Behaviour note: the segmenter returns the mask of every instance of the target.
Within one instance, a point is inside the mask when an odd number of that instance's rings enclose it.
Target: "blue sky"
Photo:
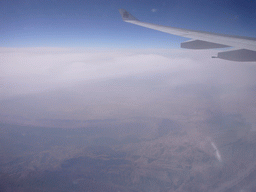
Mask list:
[[[153,1],[138,0],[134,1],[107,0],[76,0],[72,1],[66,0],[1,0],[0,5],[1,28],[0,33],[1,38],[0,47],[95,47],[128,48],[177,48],[181,42],[185,39],[122,22],[118,9],[124,8],[140,20],[147,22],[191,29],[245,36],[255,36],[256,28],[255,24],[256,16],[256,0],[232,0],[214,1],[198,0],[200,1],[178,0],[169,1],[165,0]]]

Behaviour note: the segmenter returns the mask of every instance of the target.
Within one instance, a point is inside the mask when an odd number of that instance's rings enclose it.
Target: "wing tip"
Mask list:
[[[128,12],[124,9],[119,9],[119,13],[121,14],[123,20],[126,21],[138,21],[138,19],[133,16]]]

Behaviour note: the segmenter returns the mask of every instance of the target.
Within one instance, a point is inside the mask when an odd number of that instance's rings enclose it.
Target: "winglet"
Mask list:
[[[126,21],[138,21],[138,19],[137,19],[129,13],[124,9],[119,9],[119,11],[121,15],[123,20]]]

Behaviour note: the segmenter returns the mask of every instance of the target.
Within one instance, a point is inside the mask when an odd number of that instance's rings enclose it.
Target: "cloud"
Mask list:
[[[241,113],[250,123],[255,124],[255,92],[252,91],[256,81],[255,73],[256,69],[255,63],[240,63],[210,58],[217,53],[215,51],[165,50],[153,50],[149,49],[133,50],[74,48],[0,48],[0,55],[1,59],[0,74],[1,79],[0,114],[2,120],[7,119],[70,119],[83,120],[92,119],[125,118],[137,116],[149,116],[163,118],[177,117],[206,118],[208,111],[227,113]]]
[[[185,66],[178,60],[171,64],[171,59],[162,55],[153,53],[153,50],[146,53],[143,51],[137,51],[126,50],[122,51],[112,50],[102,50],[102,51],[90,49],[72,49],[50,48],[29,48],[25,49],[5,48],[0,49],[1,55],[1,70],[0,75],[3,82],[3,91],[6,97],[12,95],[39,92],[59,86],[63,86],[79,81],[85,81],[123,77],[135,75],[162,72]]]

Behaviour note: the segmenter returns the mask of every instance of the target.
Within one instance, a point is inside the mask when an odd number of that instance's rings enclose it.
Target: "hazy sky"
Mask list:
[[[39,119],[70,119],[80,120],[95,119],[122,118],[140,116],[151,116],[163,118],[168,118],[179,115],[190,116],[196,115],[203,118],[207,111],[214,111],[219,113],[240,114],[255,127],[256,91],[256,67],[255,62],[248,63],[234,62],[211,58],[219,50],[195,51],[179,49],[180,43],[186,39],[132,25],[122,21],[117,8],[124,8],[141,20],[154,23],[207,31],[255,37],[256,1],[156,1],[62,1],[30,0],[22,1],[2,0],[0,4],[1,23],[0,62],[0,79],[1,83],[0,104],[0,117],[2,122],[32,122]]]

